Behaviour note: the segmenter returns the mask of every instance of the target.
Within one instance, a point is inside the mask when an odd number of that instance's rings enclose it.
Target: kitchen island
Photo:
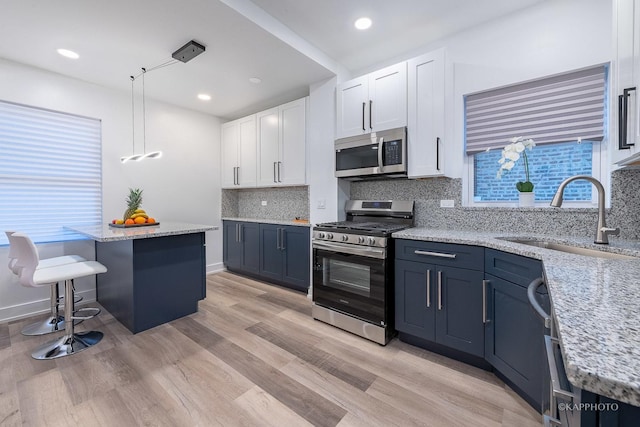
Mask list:
[[[95,241],[96,260],[106,266],[109,271],[96,277],[96,293],[98,302],[134,334],[195,312],[198,308],[198,301],[204,299],[206,295],[205,231],[216,230],[216,226],[164,222],[158,225],[126,228],[117,228],[106,225],[87,227],[69,228]]]

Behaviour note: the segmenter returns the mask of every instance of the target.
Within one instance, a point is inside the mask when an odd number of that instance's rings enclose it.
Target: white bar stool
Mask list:
[[[76,311],[74,307],[73,290],[73,279],[99,274],[107,271],[105,266],[95,261],[85,261],[38,269],[39,262],[37,249],[31,239],[21,233],[14,233],[12,237],[18,248],[20,256],[15,264],[21,269],[19,274],[20,282],[23,286],[32,287],[50,286],[60,281],[65,281],[65,304],[64,308],[66,323],[65,335],[61,338],[46,343],[35,349],[31,354],[34,359],[47,360],[70,355],[84,350],[98,343],[103,337],[103,333],[98,331],[90,331],[75,333],[73,319],[87,319],[95,316],[95,314],[84,317],[73,315],[85,309]],[[100,310],[96,308],[90,310]]]
[[[30,336],[42,335],[57,332],[65,329],[64,316],[61,315],[59,308],[62,298],[60,297],[58,283],[53,283],[50,288],[50,316],[43,321],[33,323],[23,328],[21,332],[23,335]],[[39,261],[38,268],[42,268],[53,267],[70,263],[86,261],[86,259],[77,255],[68,255],[58,257],[50,258]],[[5,231],[10,244],[9,251],[9,268],[15,275],[19,275],[21,268],[16,266],[19,255],[18,247],[12,243],[12,236],[16,231]],[[76,303],[82,300],[82,297],[75,297]],[[82,320],[76,320],[76,325],[82,322]]]

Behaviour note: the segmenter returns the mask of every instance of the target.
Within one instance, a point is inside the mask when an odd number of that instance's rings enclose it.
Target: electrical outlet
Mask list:
[[[440,207],[443,208],[453,208],[454,206],[454,200],[444,199],[446,200],[440,200]]]
[[[267,206],[267,202],[268,201],[265,200],[261,201],[261,206]]]
[[[324,199],[319,199],[317,204],[317,208],[320,209],[325,209],[326,207],[326,200]]]

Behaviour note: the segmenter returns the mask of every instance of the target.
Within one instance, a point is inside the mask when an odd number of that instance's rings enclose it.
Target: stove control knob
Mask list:
[[[326,237],[330,240],[333,239],[333,234],[331,233],[327,233]]]
[[[365,241],[365,237],[361,236],[359,237],[358,238],[358,242],[359,244],[363,244]]]
[[[326,235],[325,234],[324,232],[319,232],[318,235],[319,238],[324,239]]]
[[[370,245],[374,245],[376,242],[375,238],[371,237],[369,237],[368,240],[368,244]]]
[[[343,234],[341,238],[342,241],[344,242],[348,241],[349,237],[347,236],[349,235]]]

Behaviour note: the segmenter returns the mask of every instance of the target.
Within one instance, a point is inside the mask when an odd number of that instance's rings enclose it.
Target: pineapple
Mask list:
[[[143,189],[133,189],[129,188],[130,192],[126,201],[127,205],[127,208],[124,214],[123,219],[125,221],[130,218],[134,214],[137,209],[139,209],[142,202],[142,197]]]

